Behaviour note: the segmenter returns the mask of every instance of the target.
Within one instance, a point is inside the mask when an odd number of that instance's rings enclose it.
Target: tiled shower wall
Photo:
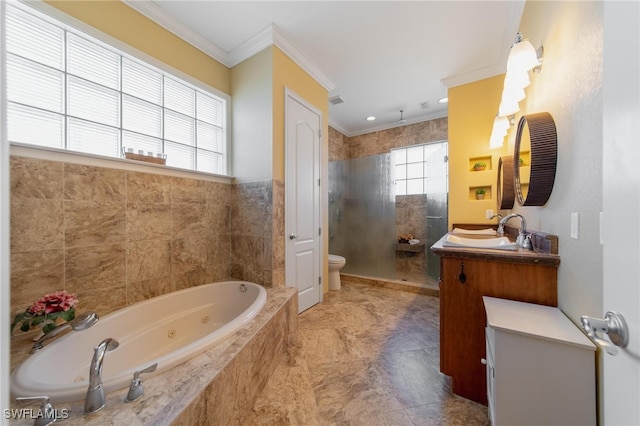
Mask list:
[[[269,181],[238,185],[42,160],[13,156],[11,160],[11,299],[12,315],[48,292],[64,289],[78,295],[81,310],[92,310],[104,314],[141,300],[191,286],[228,279],[239,279],[257,282],[266,286],[283,285],[284,267],[284,241],[272,248],[273,235],[283,229],[284,223],[278,228],[284,199],[281,183]]]
[[[396,196],[395,222],[397,234],[412,234],[414,238],[423,242],[427,242],[427,198],[425,194],[418,194],[416,195],[406,195]],[[416,253],[396,251],[396,279],[405,280],[416,283],[427,283],[427,263],[425,250]]]

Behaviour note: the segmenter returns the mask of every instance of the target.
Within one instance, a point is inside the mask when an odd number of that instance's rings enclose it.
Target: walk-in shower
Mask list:
[[[398,280],[421,284],[437,284],[439,273],[439,260],[428,248],[447,231],[448,181],[447,152],[447,141],[406,147],[383,154],[329,162],[329,252],[343,256],[348,259],[342,273],[394,281]],[[397,250],[397,235],[410,233],[422,243],[418,252]]]

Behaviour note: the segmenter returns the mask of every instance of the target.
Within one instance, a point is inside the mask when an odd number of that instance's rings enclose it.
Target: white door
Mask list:
[[[298,287],[299,301],[299,313],[321,301],[322,293],[321,277],[320,198],[320,148],[321,114],[297,95],[287,89],[285,93],[285,224],[286,256],[285,260],[286,276],[286,286]]]
[[[602,352],[604,367],[604,425],[640,425],[640,167],[637,163],[640,159],[640,83],[640,50],[638,42],[640,38],[639,24],[640,8],[637,2],[605,2],[604,6],[603,121],[603,225],[602,231],[604,260],[603,311],[617,311],[622,314],[629,328],[629,345],[615,356]]]

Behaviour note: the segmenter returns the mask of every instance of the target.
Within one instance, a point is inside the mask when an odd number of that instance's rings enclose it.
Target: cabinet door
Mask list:
[[[486,320],[482,296],[488,296],[552,306],[557,306],[557,271],[555,267],[447,257],[442,257],[440,294],[441,314],[440,334],[441,372],[452,377],[453,392],[459,395],[487,405],[485,366],[480,362],[485,356],[485,335],[484,331]],[[458,279],[463,269],[466,278],[464,284]]]

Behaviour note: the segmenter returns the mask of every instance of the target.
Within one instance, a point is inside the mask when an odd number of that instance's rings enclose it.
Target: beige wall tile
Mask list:
[[[171,208],[170,204],[153,203],[130,203],[127,205],[126,216],[127,220],[126,229],[127,240],[131,241],[146,240],[170,240],[172,235],[171,218]]]
[[[46,199],[18,198],[13,197],[11,201],[11,252],[37,251],[53,249],[62,249],[64,232],[63,202],[59,200]]]
[[[10,174],[11,196],[15,198],[36,198],[61,199],[63,195],[63,163],[28,158],[11,156],[10,161]]]
[[[77,293],[86,288],[111,288],[125,286],[126,272],[125,268],[126,262],[125,242],[122,243],[108,244],[84,247],[70,248],[65,251],[65,289]]]
[[[131,241],[127,243],[126,277],[128,282],[137,282],[170,275],[171,273],[171,241],[161,240],[146,240],[142,241]]]
[[[125,202],[68,201],[64,201],[65,225],[65,244],[67,248],[121,242],[125,242],[126,222]]]
[[[234,185],[72,164],[12,157],[12,287],[16,297],[12,299],[12,309],[18,303],[31,303],[43,294],[64,288],[78,292],[94,307],[106,313],[130,303],[177,289],[235,277],[269,285],[275,281],[282,282],[283,271],[273,272],[273,268],[284,264],[284,256],[281,242],[272,247],[272,234],[283,232],[283,183],[268,180],[240,185]],[[232,240],[244,240],[238,247],[238,257],[233,252]],[[232,224],[235,220],[238,235],[232,238]],[[236,259],[234,268],[237,272],[232,275],[232,259]],[[272,197],[273,185],[278,194]],[[35,263],[37,270],[29,269]]]
[[[66,163],[64,166],[64,191],[65,199],[72,200],[99,201],[124,201],[125,197],[125,171],[121,170],[111,169]]]
[[[171,199],[171,182],[172,178],[168,176],[138,172],[126,171],[126,193],[128,202],[155,203],[170,203]]]
[[[28,252],[12,252],[10,257],[11,273],[11,307],[12,313],[25,309],[42,296],[51,292],[65,289],[64,276],[64,254],[62,249],[55,250],[44,250]]]
[[[171,228],[173,238],[180,239],[186,236],[196,234],[204,235],[208,233],[210,228],[207,222],[208,215],[205,204],[192,203],[172,203],[171,208]]]
[[[181,238],[175,238],[172,242],[172,247],[171,266],[172,274],[177,275],[183,274],[195,270],[206,270],[208,250],[207,247],[207,236],[202,233],[184,233]]]
[[[170,276],[166,276],[145,280],[127,283],[127,303],[130,304],[134,303],[171,292],[173,290]]]
[[[172,281],[172,291],[175,291],[200,285],[205,284],[212,281],[207,280],[207,272],[205,268],[197,268],[192,270],[185,273],[179,274],[173,274]]]
[[[127,306],[126,293],[126,286],[123,284],[115,287],[91,287],[87,286],[80,289],[76,292],[78,299],[78,309],[80,312],[93,311],[100,315],[105,315],[121,308]]]
[[[206,182],[193,179],[179,178],[175,177],[171,179],[171,203],[206,203],[207,197],[207,187]]]

